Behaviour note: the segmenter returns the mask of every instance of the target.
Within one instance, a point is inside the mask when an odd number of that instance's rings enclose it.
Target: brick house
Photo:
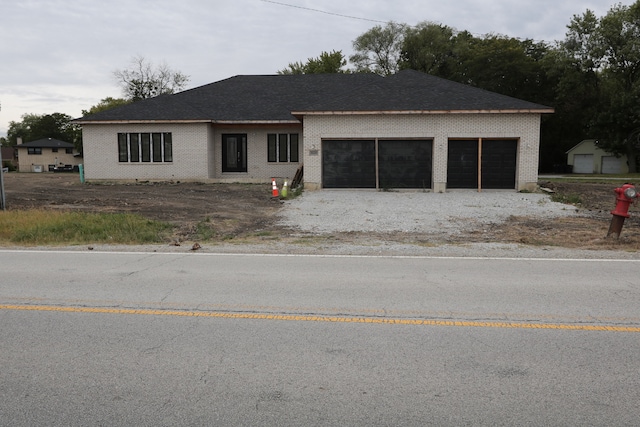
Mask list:
[[[541,114],[552,113],[552,108],[478,89],[407,69],[389,77],[367,74],[237,76],[172,95],[159,96],[77,119],[83,130],[85,176],[87,180],[137,179],[150,180],[191,180],[221,182],[268,182],[272,177],[291,178],[303,163],[305,189],[342,188],[420,188],[440,192],[453,188],[534,190],[537,181]]]

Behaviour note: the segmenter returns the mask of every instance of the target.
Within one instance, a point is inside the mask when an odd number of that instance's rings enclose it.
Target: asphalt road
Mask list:
[[[636,425],[640,415],[640,261],[442,258],[341,257],[253,255],[0,251],[0,425],[22,426],[43,425],[577,425]]]

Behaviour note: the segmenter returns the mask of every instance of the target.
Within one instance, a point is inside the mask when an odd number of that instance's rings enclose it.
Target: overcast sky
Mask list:
[[[352,54],[352,41],[372,27],[390,21],[414,25],[423,21],[435,22],[479,35],[494,33],[549,42],[562,39],[572,16],[591,9],[600,17],[605,14],[617,0],[284,0],[278,1],[246,0],[0,0],[2,27],[0,42],[0,136],[5,136],[10,121],[19,121],[25,113],[46,114],[57,112],[77,117],[104,98],[123,96],[112,78],[113,70],[126,68],[134,56],[141,55],[153,63],[164,63],[190,77],[190,88],[242,74],[274,74],[291,63],[318,56],[322,51],[341,50],[346,57]],[[622,4],[632,4],[633,0],[624,0]]]

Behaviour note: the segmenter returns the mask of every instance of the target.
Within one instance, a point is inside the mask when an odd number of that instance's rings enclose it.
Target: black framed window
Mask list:
[[[299,134],[289,134],[284,133],[280,134],[267,134],[268,162],[299,162]]]
[[[126,163],[150,162],[159,163],[173,161],[172,142],[172,133],[118,133],[118,156],[119,162]]]
[[[41,155],[42,153],[42,148],[30,147],[28,149],[28,154],[31,155]]]

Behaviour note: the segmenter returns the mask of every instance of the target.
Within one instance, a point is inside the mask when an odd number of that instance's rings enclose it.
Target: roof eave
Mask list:
[[[491,109],[469,110],[367,110],[349,111],[345,110],[309,111],[295,111],[291,113],[295,116],[316,115],[408,115],[425,115],[448,114],[550,114],[555,112],[554,108],[535,108],[533,109]]]
[[[190,123],[209,123],[213,121],[209,119],[201,119],[195,120],[191,119],[185,120],[89,120],[77,119],[72,121],[77,124],[150,124],[173,123],[187,124]]]
[[[231,125],[256,124],[300,124],[300,121],[295,119],[285,120],[217,120],[211,119],[189,120],[98,120],[86,120],[78,119],[73,122],[80,125],[109,124],[178,124],[208,123],[217,124]]]

